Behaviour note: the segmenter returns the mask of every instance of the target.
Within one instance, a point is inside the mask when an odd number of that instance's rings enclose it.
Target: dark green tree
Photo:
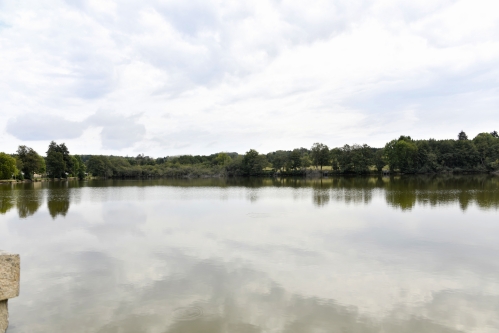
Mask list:
[[[381,172],[386,164],[385,151],[382,147],[381,149],[376,150],[375,154],[374,152],[373,162],[375,167],[378,172]]]
[[[77,166],[75,170],[75,174],[74,175],[79,178],[78,179],[82,180],[85,178],[86,174],[86,167],[80,155],[74,155],[75,163]]]
[[[92,156],[91,156],[87,163],[87,168],[90,173],[94,176],[101,177],[112,177],[113,175],[113,167],[108,157],[104,156],[96,155]]]
[[[312,162],[308,153],[304,153],[301,158],[301,167],[306,169],[312,165]]]
[[[295,149],[290,153],[288,163],[290,169],[293,170],[297,170],[301,168],[302,164],[302,158],[301,153],[299,149]]]
[[[289,152],[281,150],[280,150],[268,155],[268,159],[271,163],[273,168],[277,171],[281,171],[283,168],[289,164]]]
[[[18,171],[16,165],[16,159],[11,156],[6,154],[2,152],[0,152],[0,179],[11,179],[13,175],[17,174]]]
[[[268,164],[267,160],[265,156],[261,155],[254,149],[250,149],[244,156],[242,160],[242,165],[243,171],[245,175],[256,175],[261,174],[263,170]]]
[[[397,169],[405,173],[412,173],[416,171],[417,146],[411,138],[410,136],[402,136],[397,140],[393,140],[385,145],[385,150],[387,161],[392,171]]]
[[[46,162],[44,157],[39,155],[39,168],[38,172],[41,176],[42,175],[46,173]]]
[[[33,149],[24,145],[20,145],[17,150],[17,156],[22,163],[22,171],[24,174],[24,178],[32,180],[34,173],[40,172],[41,165],[40,161],[40,157],[38,153]]]
[[[468,138],[465,132],[463,131],[461,131],[458,135],[458,140],[462,141],[463,140],[468,140]]]
[[[330,156],[329,149],[327,145],[320,143],[314,143],[312,147],[311,148],[311,156],[313,165],[317,168],[320,166],[321,171],[322,167],[329,164]]]
[[[68,149],[64,143],[59,145],[53,141],[49,145],[48,152],[47,150],[46,166],[48,174],[53,178],[66,178],[68,174],[72,173],[73,169],[73,160],[70,155]]]
[[[475,146],[479,156],[480,164],[484,167],[488,168],[490,163],[495,162],[496,159],[499,158],[499,140],[493,136],[489,133],[480,133],[472,140]]]
[[[220,152],[222,153],[218,153],[214,160],[215,164],[218,165],[223,166],[228,165],[231,161],[232,160],[230,156],[226,153],[224,152]]]

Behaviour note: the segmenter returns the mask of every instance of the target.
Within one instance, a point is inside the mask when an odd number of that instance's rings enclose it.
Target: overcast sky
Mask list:
[[[84,0],[48,1],[32,0],[18,1],[0,0],[0,151],[13,153],[21,143],[44,153],[51,140],[66,143],[71,153],[162,156],[184,154],[207,154],[222,151],[244,152],[253,147],[263,153],[275,150],[310,146],[317,141],[333,147],[356,143],[382,146],[388,141],[401,135],[410,135],[414,138],[455,138],[462,129],[472,138],[479,132],[499,130],[499,3],[495,0],[430,0],[406,1],[385,0],[231,1],[165,1],[153,0],[131,1]]]

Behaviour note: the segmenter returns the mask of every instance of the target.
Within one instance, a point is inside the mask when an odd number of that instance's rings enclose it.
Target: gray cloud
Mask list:
[[[87,128],[94,127],[102,127],[101,136],[102,147],[105,149],[118,150],[132,146],[144,138],[146,130],[144,125],[137,123],[141,115],[133,115],[128,117],[124,117],[115,113],[107,113],[101,111],[81,121],[71,121],[59,116],[35,114],[30,113],[21,115],[15,118],[11,118],[7,124],[7,132],[12,135],[21,140],[30,141],[41,141],[63,139],[72,139],[80,137]]]
[[[90,125],[97,126],[103,126],[101,134],[102,145],[104,149],[114,149],[118,150],[132,146],[137,142],[141,141],[144,137],[146,132],[145,126],[137,123],[137,122],[141,115],[135,115],[127,117],[120,116],[119,114],[108,114],[100,112],[90,117],[85,121]]]
[[[81,122],[67,120],[62,117],[51,115],[45,115],[38,113],[27,113],[11,119],[8,121],[6,129],[8,133],[21,140],[31,141],[44,140],[69,139],[80,137],[87,125]]]
[[[158,11],[174,25],[176,29],[183,33],[193,36],[202,31],[211,30],[216,30],[220,24],[220,19],[216,7],[205,1],[193,1],[183,2],[172,2],[158,5]]]

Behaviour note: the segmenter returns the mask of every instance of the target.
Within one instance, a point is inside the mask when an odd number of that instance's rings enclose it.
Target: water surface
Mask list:
[[[223,179],[54,182],[0,185],[0,248],[20,254],[22,259],[21,296],[10,302],[11,333],[30,332],[170,333],[253,332],[499,332],[499,177],[483,176],[302,179]]]

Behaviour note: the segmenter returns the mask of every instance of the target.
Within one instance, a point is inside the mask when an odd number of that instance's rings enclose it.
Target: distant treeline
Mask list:
[[[464,131],[458,134],[457,139],[439,140],[414,140],[408,136],[402,136],[387,143],[384,148],[374,148],[367,145],[347,145],[331,149],[323,143],[315,143],[310,149],[302,148],[286,151],[280,150],[263,155],[252,149],[244,154],[222,152],[210,155],[188,155],[154,158],[140,154],[134,157],[128,157],[97,155],[71,155],[65,144],[50,143],[45,158],[41,156],[31,148],[20,145],[15,155],[0,153],[0,179],[21,178],[33,179],[35,173],[53,178],[77,177],[81,179],[88,175],[109,178],[170,177],[206,177],[280,175],[300,176],[310,174],[371,174],[386,171],[417,174],[451,172],[458,173],[499,172],[499,134],[494,131],[490,133],[480,133],[470,141]]]

